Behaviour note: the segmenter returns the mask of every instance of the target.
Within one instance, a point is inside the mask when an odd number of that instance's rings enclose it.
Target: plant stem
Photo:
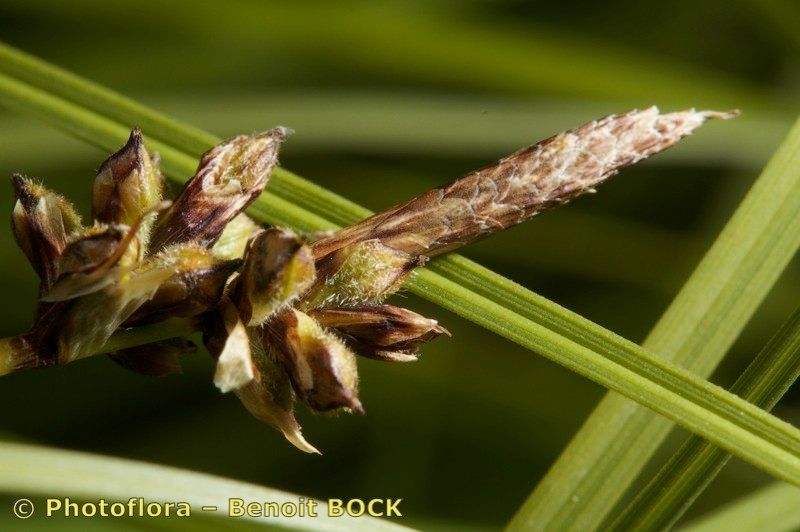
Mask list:
[[[161,322],[119,330],[107,341],[102,350],[95,354],[112,352],[172,338],[185,337],[190,335],[198,330],[195,324],[190,319],[172,318]]]
[[[172,338],[187,337],[198,329],[191,319],[173,318],[161,322],[130,328],[117,330],[99,351],[86,356],[102,354],[139,346]],[[21,364],[25,370],[54,365],[59,362],[55,360],[41,360],[27,346],[16,337],[0,338],[0,376],[19,371]]]

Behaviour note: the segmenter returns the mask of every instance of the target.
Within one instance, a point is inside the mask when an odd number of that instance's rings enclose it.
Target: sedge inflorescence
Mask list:
[[[101,165],[93,184],[91,221],[85,224],[71,202],[35,181],[16,174],[12,179],[16,197],[12,223],[16,240],[40,278],[39,299],[31,331],[0,342],[5,372],[67,363],[101,352],[115,331],[175,318],[189,319],[203,333],[203,342],[217,363],[213,381],[222,392],[234,392],[254,416],[280,430],[296,447],[308,452],[318,452],[303,436],[293,410],[298,399],[315,412],[362,412],[356,356],[395,362],[416,361],[420,345],[448,332],[434,320],[385,302],[426,259],[517,223],[593,189],[620,169],[671,146],[709,118],[729,118],[735,114],[688,110],[664,115],[653,108],[610,116],[557,135],[338,232],[317,239],[282,228],[262,226],[243,213],[266,186],[288,131],[282,127],[225,141],[204,154],[194,175],[174,198],[169,198],[156,155],[148,153],[139,130],[134,129],[127,143]],[[109,355],[123,367],[150,376],[180,371],[180,357],[194,349],[185,338],[174,338],[114,351]]]

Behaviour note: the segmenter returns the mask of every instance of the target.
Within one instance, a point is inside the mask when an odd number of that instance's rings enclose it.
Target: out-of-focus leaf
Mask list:
[[[228,500],[235,496],[246,501],[259,501],[297,504],[300,496],[274,489],[174,468],[77,452],[24,444],[0,443],[0,491],[15,494],[63,495],[91,501],[99,499],[126,501],[130,498],[142,497],[147,501],[178,501],[190,503],[193,513],[202,513],[201,506],[213,506],[219,508],[212,513],[228,520]],[[325,502],[318,502],[318,517],[241,517],[254,525],[276,525],[286,528],[315,531],[320,530],[342,531],[357,530],[400,531],[408,528],[372,517],[328,517]]]
[[[760,532],[765,531],[776,532],[793,531],[800,528],[800,489],[794,486],[776,482],[728,504],[708,515],[700,518],[679,529],[682,532],[715,532],[733,530],[740,532]]]

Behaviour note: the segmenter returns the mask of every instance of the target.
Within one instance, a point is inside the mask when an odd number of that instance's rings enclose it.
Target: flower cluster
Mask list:
[[[223,392],[234,391],[256,417],[279,428],[293,444],[306,451],[316,451],[303,437],[293,414],[296,396],[316,412],[344,409],[361,412],[355,354],[383,360],[414,361],[419,344],[445,332],[437,323],[408,310],[381,303],[385,296],[396,290],[420,259],[371,241],[348,246],[318,264],[310,243],[288,230],[260,227],[242,213],[265,187],[287,130],[278,127],[260,135],[235,137],[205,153],[195,175],[173,201],[165,200],[165,187],[157,157],[148,154],[139,131],[134,129],[126,145],[102,164],[93,185],[91,225],[85,225],[69,201],[31,180],[15,174],[13,182],[17,200],[13,214],[14,236],[40,277],[40,299],[32,331],[13,339],[13,370],[67,363],[99,352],[116,329],[179,317],[195,319],[217,364],[214,382]],[[180,370],[179,357],[193,346],[177,338],[111,353],[111,357],[125,367],[152,376]]]
[[[357,224],[317,240],[277,227],[262,227],[243,214],[266,185],[287,132],[281,126],[261,134],[234,137],[204,154],[195,174],[176,197],[169,201],[157,156],[148,154],[139,131],[134,129],[126,145],[102,164],[93,184],[91,223],[85,225],[70,202],[34,181],[18,175],[12,178],[17,201],[12,215],[15,238],[40,278],[39,302],[31,331],[0,342],[4,372],[66,363],[101,352],[115,330],[179,317],[193,320],[216,363],[214,382],[222,392],[234,392],[255,417],[277,428],[300,450],[318,452],[303,437],[293,411],[297,398],[315,412],[363,411],[358,392],[357,356],[396,362],[415,361],[421,344],[448,332],[433,320],[383,301],[402,287],[414,269],[431,257],[529,218],[589,190],[623,168],[672,145],[709,118],[728,118],[730,114],[689,111],[663,114],[654,108],[607,117],[555,136]],[[179,357],[193,348],[186,339],[170,339],[110,353],[121,366],[148,375],[161,375],[180,370]]]

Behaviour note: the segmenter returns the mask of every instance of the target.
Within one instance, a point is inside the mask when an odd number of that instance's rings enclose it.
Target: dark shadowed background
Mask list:
[[[593,195],[463,250],[468,256],[632,340],[641,342],[756,176],[800,108],[795,97],[800,86],[800,9],[788,0],[681,0],[673,2],[375,1],[213,2],[140,0],[136,2],[3,0],[0,4],[0,39],[216,134],[227,136],[285,125],[297,131],[284,146],[282,165],[377,211],[547,136],[606,114],[654,104],[667,111],[686,107],[741,108],[744,116],[732,122],[710,124],[673,150],[626,171]],[[405,524],[437,529],[497,529],[509,519],[605,391],[596,385],[420,299],[403,294],[407,306],[440,320],[454,335],[428,345],[419,363],[398,366],[361,360],[363,416],[300,416],[308,439],[324,452],[323,457],[300,454],[272,429],[251,418],[234,397],[220,395],[211,383],[212,363],[203,352],[187,359],[183,375],[152,379],[128,373],[103,356],[70,365],[0,379],[1,437],[151,461],[232,477],[318,497],[402,497]],[[106,155],[35,120],[1,111],[0,116],[0,175],[22,172],[77,200],[86,213],[94,171]],[[0,337],[15,334],[29,327],[37,282],[5,223],[0,235]],[[800,272],[793,263],[712,380],[729,385],[798,302]],[[767,476],[734,459],[693,508],[694,516],[766,482]],[[776,410],[784,419],[800,423],[800,395],[791,391]],[[9,220],[12,196],[10,183],[0,187],[0,219]],[[33,519],[23,526],[54,527],[59,523]],[[93,527],[121,527],[123,523],[92,521]],[[0,510],[1,524],[22,526]],[[678,430],[669,441],[672,449],[685,433]]]

